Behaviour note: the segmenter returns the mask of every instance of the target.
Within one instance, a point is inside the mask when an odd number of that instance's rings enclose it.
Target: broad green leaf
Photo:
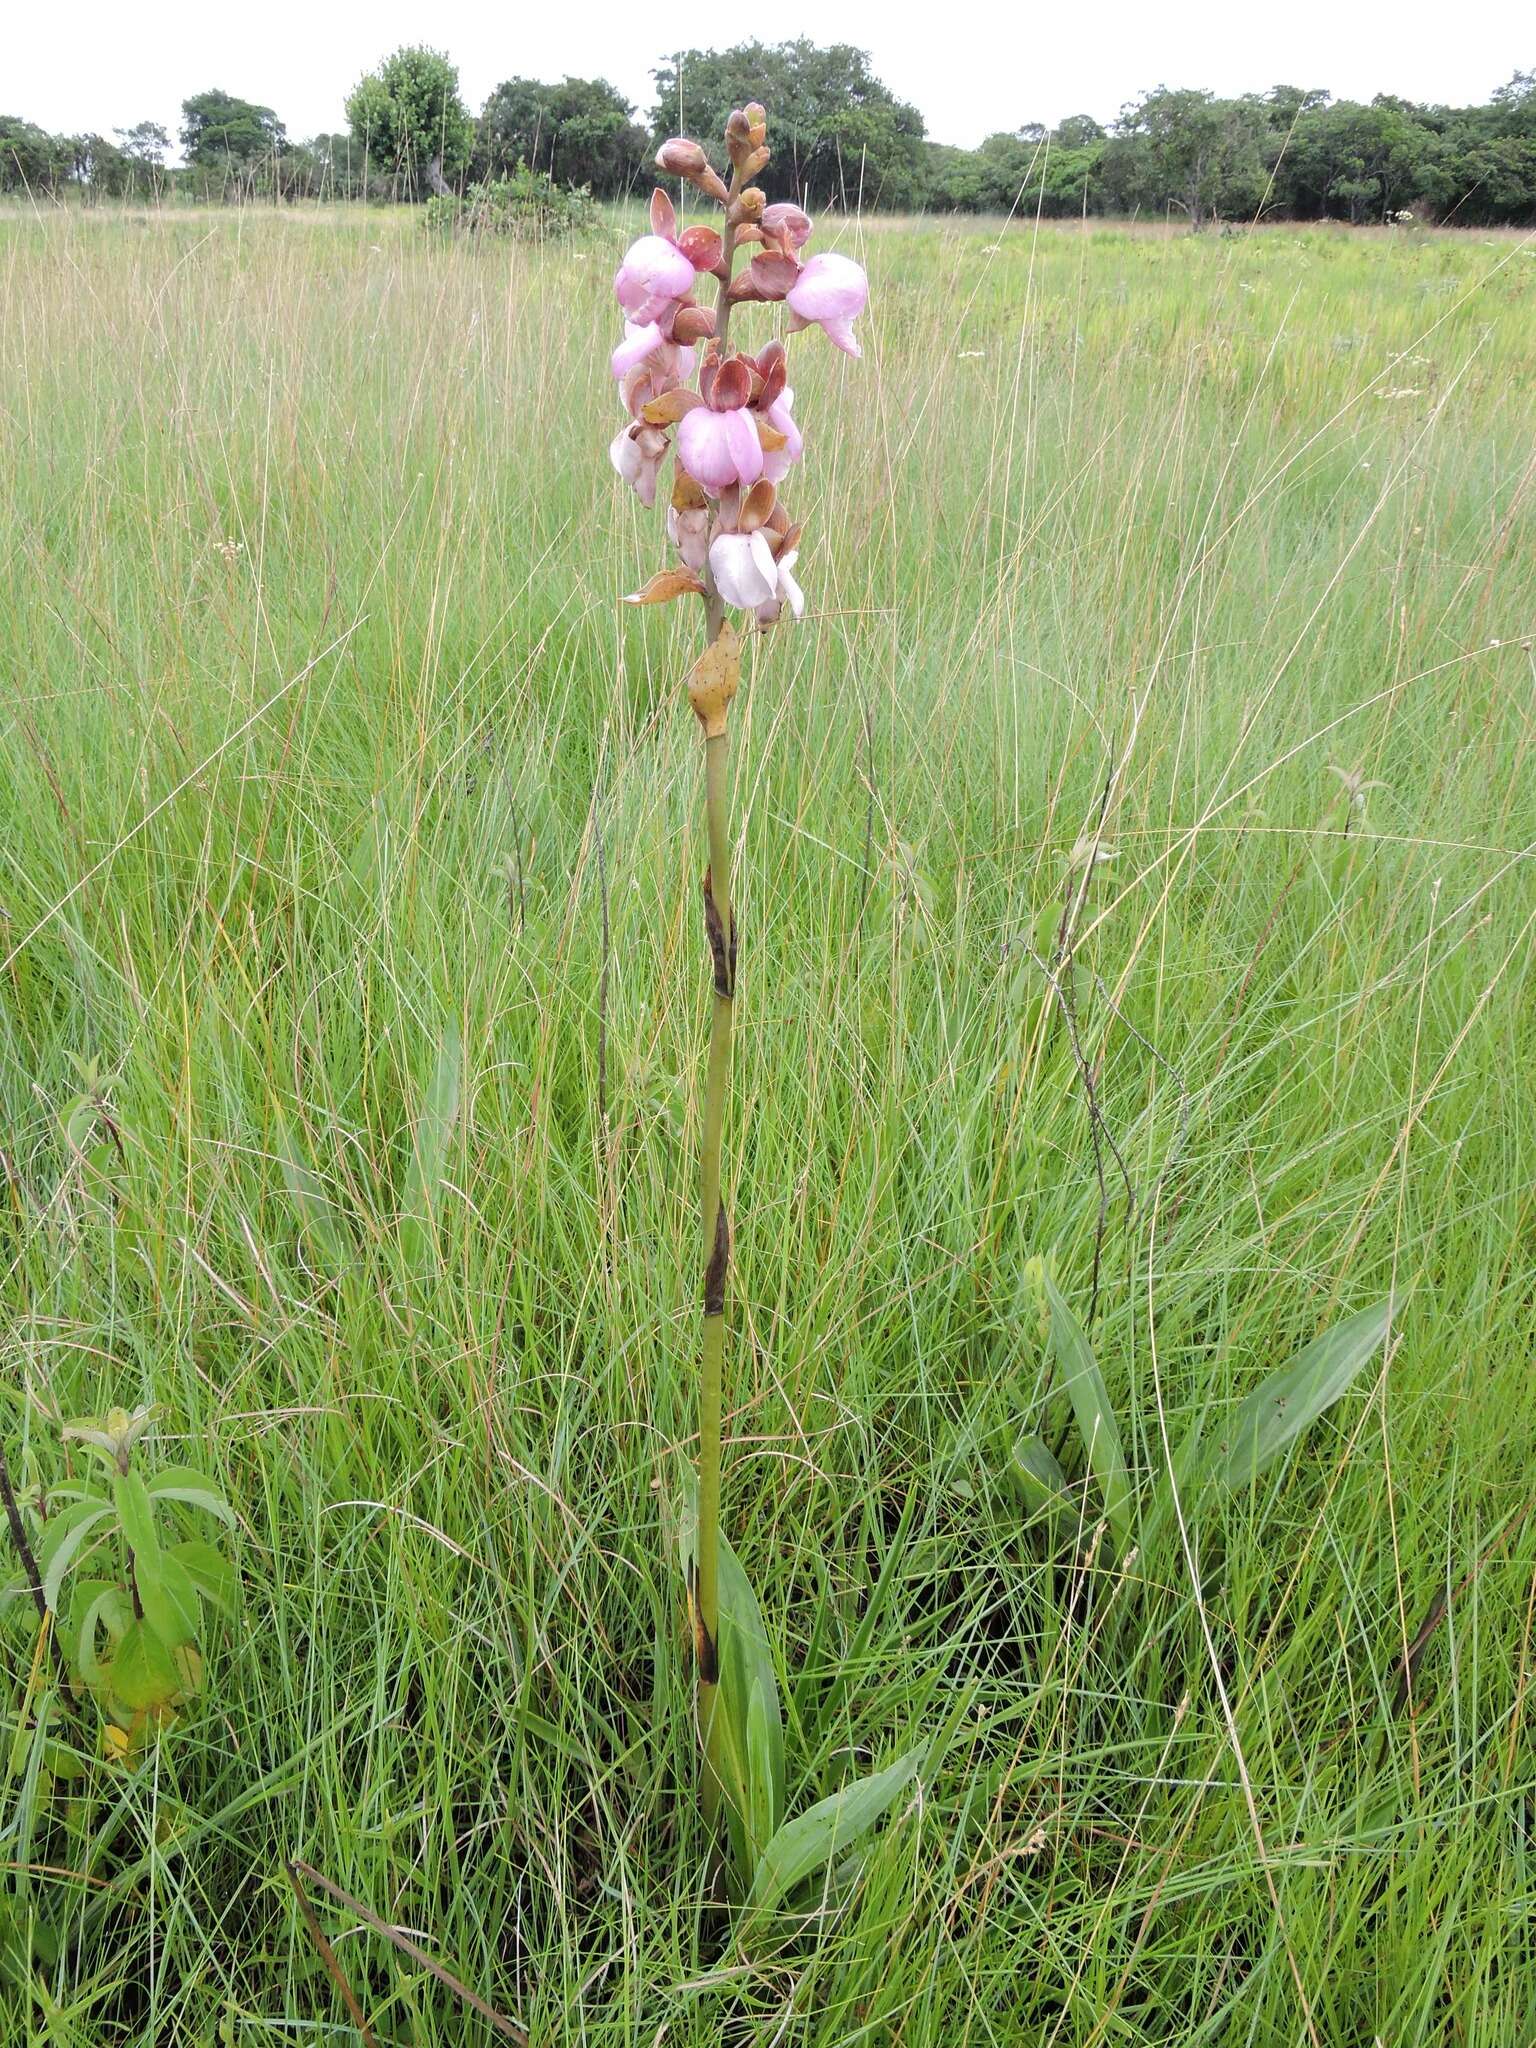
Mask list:
[[[146,1618],[164,1645],[172,1651],[196,1640],[201,1623],[201,1604],[197,1590],[185,1566],[169,1551],[160,1555],[158,1579],[147,1583],[140,1574],[139,1587]]]
[[[204,1600],[225,1613],[235,1606],[238,1588],[233,1567],[213,1544],[200,1539],[192,1539],[170,1547],[166,1554],[168,1558],[175,1558],[186,1571],[193,1585]]]
[[[1247,1485],[1347,1390],[1382,1345],[1389,1327],[1393,1305],[1390,1297],[1334,1326],[1303,1348],[1289,1365],[1268,1378],[1238,1406],[1220,1440],[1221,1456],[1213,1475],[1230,1488]]]
[[[113,1512],[111,1505],[96,1499],[86,1499],[62,1510],[50,1518],[36,1547],[36,1557],[46,1602],[50,1610],[57,1611],[60,1589],[64,1578],[86,1542],[102,1522],[110,1518]]]
[[[760,1853],[783,1817],[785,1780],[782,1720],[773,1656],[758,1601],[739,1561],[722,1535],[719,1541],[719,1683],[709,1749],[720,1774],[734,1865],[743,1889],[749,1884]],[[697,1521],[691,1484],[680,1537],[686,1581],[695,1553]]]
[[[1017,1439],[1010,1454],[1008,1475],[1014,1490],[1030,1520],[1053,1514],[1066,1503],[1067,1481],[1058,1462],[1042,1438],[1037,1435],[1024,1434]]]
[[[883,1771],[850,1784],[782,1825],[761,1854],[747,1902],[749,1912],[771,1911],[811,1876],[822,1873],[886,1814],[917,1773],[925,1750],[916,1748]]]
[[[160,1571],[160,1549],[155,1529],[153,1503],[143,1480],[135,1471],[115,1476],[113,1487],[119,1522],[133,1555],[135,1580],[142,1600],[148,1587],[158,1582]]]
[[[189,1466],[168,1466],[157,1472],[146,1482],[147,1492],[154,1501],[175,1501],[211,1514],[231,1528],[236,1526],[235,1515],[224,1495],[207,1475]]]
[[[435,1253],[437,1226],[448,1148],[458,1113],[461,1083],[462,1053],[457,1027],[450,1023],[445,1031],[441,1050],[413,1135],[412,1156],[405,1183],[399,1227],[402,1248],[409,1269],[419,1271]]]
[[[1082,1327],[1047,1270],[1042,1277],[1049,1307],[1051,1346],[1101,1497],[1117,1550],[1123,1559],[1132,1545],[1132,1493],[1119,1428],[1111,1408],[1103,1377]]]
[[[324,1263],[334,1270],[346,1264],[350,1255],[347,1235],[339,1214],[313,1169],[303,1155],[285,1118],[278,1112],[275,1117],[277,1152],[286,1187],[310,1238],[312,1246]]]
[[[147,1621],[133,1620],[126,1629],[105,1675],[111,1694],[127,1708],[136,1711],[168,1706],[182,1691],[182,1679],[171,1652]]]
[[[131,1606],[121,1587],[100,1580],[85,1580],[76,1583],[71,1606],[71,1625],[75,1638],[75,1662],[83,1683],[93,1689],[102,1683],[105,1673],[96,1651],[96,1635],[99,1627],[106,1627],[110,1643],[116,1645],[133,1621]]]

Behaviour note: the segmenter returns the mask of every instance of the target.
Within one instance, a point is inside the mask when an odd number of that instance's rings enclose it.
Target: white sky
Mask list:
[[[401,42],[426,40],[454,58],[472,112],[506,76],[604,76],[643,110],[653,101],[649,72],[667,44],[716,48],[744,38],[743,22],[760,23],[763,40],[847,41],[870,51],[877,76],[921,109],[935,140],[972,145],[988,133],[1081,111],[1108,120],[1126,100],[1159,83],[1237,93],[1287,82],[1359,99],[1380,91],[1457,104],[1483,100],[1516,69],[1536,69],[1536,18],[1525,0],[1475,0],[1457,9],[1426,0],[1297,0],[1280,10],[1206,0],[1160,7],[1136,0],[1040,9],[1009,0],[949,0],[935,8],[899,0],[786,0],[766,9],[663,9],[608,0],[431,8],[388,0],[262,0],[252,7],[207,0],[54,0],[0,0],[0,109],[55,130],[103,132],[151,118],[175,135],[182,98],[213,86],[273,107],[295,137],[344,127],[343,99],[358,76]]]

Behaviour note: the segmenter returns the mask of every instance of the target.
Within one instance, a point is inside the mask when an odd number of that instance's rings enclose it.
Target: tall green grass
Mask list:
[[[813,335],[795,344],[796,411],[813,438],[804,625],[759,645],[737,709],[741,990],[730,1210],[739,1217],[726,1526],[782,1642],[794,1809],[927,1739],[924,1790],[880,1840],[852,1904],[789,1940],[736,1947],[704,1890],[674,1525],[691,1447],[695,1287],[697,743],[680,689],[696,621],[618,611],[663,544],[608,470],[612,248],[432,248],[404,216],[13,217],[0,224],[0,1074],[8,1443],[48,1462],[60,1414],[157,1400],[163,1437],[218,1474],[242,1518],[243,1618],[209,1646],[209,1697],[137,1774],[102,1769],[76,1827],[24,1777],[0,1800],[0,1864],[63,1942],[53,1971],[0,1985],[0,2038],[33,2044],[355,2040],[283,1875],[302,1856],[545,2042],[1305,2042],[1340,2042],[1514,2044],[1532,2034],[1531,1630],[1536,1534],[1522,1521],[1532,1461],[1536,624],[1534,246],[1512,239],[1274,229],[1231,238],[880,223],[840,230],[873,276],[867,359],[855,376]],[[1260,1486],[1192,1522],[1198,1584],[1179,1545],[1118,1557],[1080,1483],[1078,1539],[1051,1562],[1007,1483],[1018,1429],[1067,1442],[1022,1268],[1038,1252],[1085,1315],[1100,1196],[1080,1079],[1028,951],[1085,831],[1107,845],[1080,924],[1079,1013],[1101,1104],[1142,1198],[1132,1219],[1113,1180],[1094,1343],[1139,1481],[1330,1320],[1395,1292],[1388,1360]],[[379,2040],[446,2046],[492,2035],[420,1966],[320,1896],[315,1905]],[[126,1163],[94,1167],[60,1133],[81,1057],[100,1061]],[[1399,1662],[1434,1601],[1450,1598],[1396,1712]],[[4,1672],[18,1695],[33,1639],[7,1609]],[[1378,782],[1355,810],[1335,768]]]

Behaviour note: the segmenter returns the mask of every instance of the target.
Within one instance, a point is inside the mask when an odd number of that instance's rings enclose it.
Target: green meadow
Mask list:
[[[362,2038],[284,1872],[300,1857],[504,2016],[501,2027],[316,1885],[312,1910],[377,2043],[759,2044],[1298,2044],[1516,2048],[1536,2037],[1536,1777],[1531,1758],[1536,1462],[1536,239],[1281,226],[1232,235],[982,221],[821,224],[872,277],[861,363],[809,333],[792,343],[807,617],[753,643],[732,731],[741,971],[726,1200],[734,1222],[724,1520],[776,1640],[795,1811],[915,1745],[926,1762],[842,1896],[748,1937],[710,1897],[676,1535],[696,1420],[698,1099],[709,993],[700,940],[701,750],[680,682],[699,644],[696,611],[620,606],[667,557],[661,528],[612,475],[615,220],[573,246],[435,246],[405,212],[12,212],[0,221],[0,1431],[19,1484],[63,1471],[65,1418],[153,1402],[150,1454],[213,1472],[235,1509],[240,1608],[207,1634],[205,1689],[159,1741],[65,1781],[39,1767],[32,1607],[1,1608],[0,2040],[29,2048],[349,2043]],[[1167,1489],[1169,1462],[1321,1329],[1392,1294],[1386,1350],[1253,1486]],[[1024,1272],[1036,1255],[1087,1323],[1138,1492],[1138,1542],[1113,1545]],[[1044,1436],[1070,1481],[1053,1518],[1031,1513],[1010,1456],[1020,1433]],[[1084,890],[1067,1025],[1041,964],[1074,875]]]

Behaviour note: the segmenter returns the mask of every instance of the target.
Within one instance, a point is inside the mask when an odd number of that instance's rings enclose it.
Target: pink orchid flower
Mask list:
[[[787,293],[792,331],[818,324],[835,345],[856,358],[863,353],[852,332],[852,321],[863,311],[868,299],[868,280],[861,266],[847,257],[831,251],[813,256],[802,267],[797,281]]]
[[[609,454],[614,470],[634,489],[642,504],[648,508],[653,507],[656,499],[659,471],[668,449],[668,438],[661,428],[640,420],[622,427],[610,445]]]
[[[773,602],[777,591],[777,569],[767,532],[760,528],[751,533],[731,532],[718,534],[709,548],[709,564],[718,592],[727,604],[755,611]]]
[[[691,378],[695,365],[695,350],[668,339],[657,323],[638,324],[625,321],[625,339],[613,350],[610,362],[613,375],[624,388],[625,402],[636,415],[647,400],[664,394]],[[638,400],[631,397],[631,390],[639,392],[643,383],[646,388]]]
[[[673,302],[683,299],[692,289],[695,275],[693,265],[675,242],[651,233],[636,240],[630,247],[615,275],[614,288],[620,305],[631,320],[642,325],[656,321]]]
[[[766,207],[761,218],[760,225],[765,237],[777,241],[791,251],[798,251],[810,237],[813,225],[810,217],[803,209],[791,202],[777,202]]]
[[[668,195],[658,189],[653,195],[650,211],[651,231],[631,244],[615,276],[615,294],[628,319],[641,326],[664,321],[669,311],[692,291],[697,273],[713,271],[722,260],[723,244],[715,230],[700,226],[679,233],[675,210]]]
[[[712,379],[706,364],[704,401],[685,413],[678,425],[678,454],[683,467],[709,495],[717,497],[732,485],[751,486],[764,472],[764,456],[754,415],[746,409],[751,389],[751,374],[744,360],[734,356],[716,366]]]

